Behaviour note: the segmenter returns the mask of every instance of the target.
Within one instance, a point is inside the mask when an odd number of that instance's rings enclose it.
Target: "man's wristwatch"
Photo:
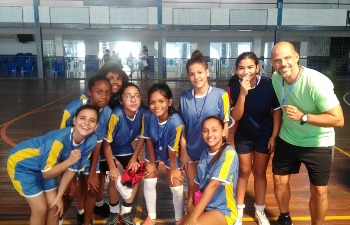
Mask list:
[[[302,125],[308,121],[308,114],[306,113],[304,113],[301,118],[300,123]]]

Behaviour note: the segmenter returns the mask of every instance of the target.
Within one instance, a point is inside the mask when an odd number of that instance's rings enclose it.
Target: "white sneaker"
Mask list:
[[[116,182],[116,187],[119,192],[124,200],[129,199],[132,195],[133,189],[126,186],[122,185],[121,180],[121,176],[119,176]]]
[[[264,211],[256,210],[255,210],[255,216],[258,221],[258,224],[261,225],[270,225],[270,223],[265,214]]]

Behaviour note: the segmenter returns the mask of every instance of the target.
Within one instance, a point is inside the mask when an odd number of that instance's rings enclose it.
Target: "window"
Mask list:
[[[53,40],[43,40],[43,55],[47,57],[51,57],[56,56],[55,47],[55,41]]]

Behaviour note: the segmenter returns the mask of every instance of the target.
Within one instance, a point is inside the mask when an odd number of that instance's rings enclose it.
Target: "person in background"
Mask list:
[[[110,51],[111,50],[107,49],[106,48],[105,53],[102,58],[102,63],[104,64],[111,61]]]
[[[142,76],[142,72],[143,70],[146,79],[150,78],[148,76],[148,74],[150,69],[148,61],[148,50],[146,45],[144,45],[142,50],[140,51],[139,55],[142,70],[141,71],[141,78]]]
[[[235,67],[235,74],[229,81],[227,88],[227,92],[229,93],[232,110],[231,115],[235,122],[234,141],[235,147],[239,157],[239,173],[237,187],[237,198],[238,218],[234,225],[242,225],[243,211],[245,207],[244,200],[250,174],[253,172],[254,178],[255,204],[254,202],[255,212],[255,216],[260,225],[268,225],[270,224],[264,212],[267,183],[266,172],[270,157],[270,154],[274,151],[276,138],[277,138],[281,122],[281,110],[270,78],[258,76],[260,68],[257,56],[252,52],[244,52],[237,57]]]
[[[132,79],[132,75],[134,71],[135,72],[134,58],[132,54],[132,52],[130,52],[128,57],[127,60],[127,66],[129,67],[130,71],[130,73],[129,78]]]
[[[194,186],[189,194],[189,204],[188,213],[184,218],[183,225],[199,225],[204,224],[227,225],[233,225],[237,218],[237,210],[235,200],[235,191],[238,174],[238,158],[235,149],[230,146],[226,143],[226,131],[224,123],[221,118],[214,116],[209,116],[203,121],[202,128],[202,134],[204,141],[210,146],[204,150],[201,156],[198,164],[197,173]],[[199,198],[198,192],[202,194]]]
[[[290,184],[289,183],[291,174],[295,174],[299,172],[301,163],[303,163],[307,169],[310,183],[310,191],[311,195],[309,203],[309,208],[311,216],[311,224],[316,225],[323,224],[328,208],[328,196],[327,192],[328,182],[332,166],[333,156],[333,150],[335,143],[335,138],[334,127],[344,127],[344,121],[343,111],[335,93],[333,84],[329,78],[319,72],[299,65],[299,56],[294,47],[290,42],[282,41],[273,46],[271,57],[271,63],[275,71],[272,77],[272,83],[280,104],[283,109],[283,122],[276,143],[275,151],[272,163],[275,195],[279,208],[280,214],[276,223],[278,225],[291,225],[292,221],[289,211],[289,204],[291,196]]]
[[[73,126],[50,132],[42,136],[33,138],[20,143],[10,150],[7,162],[7,170],[15,189],[17,190],[20,195],[24,196],[31,210],[30,225],[57,225],[59,217],[63,215],[63,204],[62,197],[68,185],[73,178],[75,174],[83,168],[96,144],[97,138],[94,133],[98,126],[99,116],[97,107],[89,105],[83,105],[76,112],[73,119]],[[57,178],[63,173],[59,187]]]
[[[90,78],[88,82],[88,99],[79,99],[72,102],[66,107],[63,113],[63,117],[61,122],[60,129],[71,125],[72,121],[72,116],[80,106],[88,104],[98,108],[100,117],[98,128],[95,132],[98,139],[94,150],[92,153],[90,160],[87,164],[83,173],[79,174],[78,179],[74,179],[69,186],[64,196],[65,204],[65,211],[69,208],[73,200],[77,195],[78,209],[78,213],[77,217],[80,224],[88,225],[92,218],[97,194],[99,191],[99,178],[98,173],[100,173],[99,166],[99,157],[102,145],[102,141],[106,134],[108,122],[112,111],[108,105],[107,105],[110,99],[112,87],[109,80],[104,76],[98,75]]]
[[[175,225],[181,224],[183,215],[184,201],[183,178],[179,156],[179,147],[184,125],[180,117],[172,106],[172,91],[166,83],[156,83],[148,90],[148,96],[149,108],[152,113],[146,121],[144,132],[140,134],[146,139],[146,146],[148,151],[145,152],[146,170],[144,181],[144,195],[146,203],[148,215],[143,225],[152,225],[156,224],[156,201],[157,195],[156,190],[158,166],[160,161],[163,161],[166,169],[168,181],[173,197],[173,202],[175,213]]]
[[[119,53],[116,53],[114,49],[112,52],[111,59],[111,61],[115,63],[122,69],[123,67],[121,60],[120,56],[119,58]]]
[[[194,179],[197,173],[197,164],[202,153],[208,146],[201,136],[201,125],[205,118],[209,116],[217,116],[223,120],[225,127],[225,133],[228,134],[229,108],[229,98],[227,93],[225,90],[213,87],[209,85],[209,70],[208,65],[200,51],[196,50],[192,54],[191,58],[186,62],[186,68],[188,76],[193,88],[186,90],[181,94],[179,102],[179,113],[185,125],[185,131],[182,139],[181,140],[181,162],[187,176],[188,186],[189,190],[194,184]]]

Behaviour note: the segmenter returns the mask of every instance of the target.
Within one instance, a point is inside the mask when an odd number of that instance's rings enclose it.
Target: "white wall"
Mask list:
[[[6,38],[0,37],[0,55],[14,55],[17,53],[31,53],[34,55],[36,55],[36,43],[34,42],[30,42],[25,44],[18,42],[16,37],[14,36]]]

